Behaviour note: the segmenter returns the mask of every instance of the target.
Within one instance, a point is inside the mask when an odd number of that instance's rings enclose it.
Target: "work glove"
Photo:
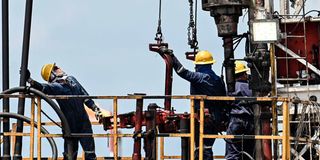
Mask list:
[[[27,69],[26,71],[25,80],[30,83],[30,82],[32,79],[30,81],[31,74],[29,70]],[[21,68],[20,70],[20,75],[21,73]]]
[[[25,77],[28,82],[31,76],[31,74],[29,70],[27,68],[26,76],[27,77]]]
[[[102,119],[102,111],[101,113],[100,108],[96,107],[94,109],[96,120],[100,120],[101,117]]]
[[[36,81],[31,78],[31,74],[29,70],[27,69],[26,75],[26,79],[27,81],[31,86],[32,87],[38,90],[43,91],[43,87],[42,84]]]
[[[162,46],[161,48],[160,46],[159,53],[162,54],[167,54],[171,56],[174,56],[173,52],[174,51],[164,46]]]

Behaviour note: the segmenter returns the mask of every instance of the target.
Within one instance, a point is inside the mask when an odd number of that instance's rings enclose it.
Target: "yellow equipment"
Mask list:
[[[205,51],[201,51],[197,53],[195,59],[194,64],[200,65],[209,64],[213,64],[217,61],[214,59],[213,59],[212,55],[209,51],[203,50]]]
[[[48,82],[50,81],[50,77],[53,69],[55,65],[55,63],[51,64],[46,64],[42,67],[41,71],[41,75],[44,80]]]
[[[242,73],[243,72],[247,72],[249,70],[244,64],[239,61],[235,61],[235,74]]]

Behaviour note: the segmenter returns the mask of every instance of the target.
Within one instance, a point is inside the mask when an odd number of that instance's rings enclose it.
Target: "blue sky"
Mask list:
[[[155,43],[154,39],[157,27],[158,9],[158,0],[137,0],[131,1],[107,0],[97,0],[93,1],[83,0],[43,0],[41,1],[34,1],[33,8],[32,26],[30,46],[29,67],[33,78],[41,82],[40,69],[43,64],[55,62],[69,74],[75,76],[91,95],[126,95],[130,93],[145,93],[149,95],[164,95],[164,82],[165,64],[160,56],[148,50],[148,43]],[[169,45],[185,67],[192,70],[194,66],[192,62],[184,58],[184,53],[191,50],[187,44],[187,30],[189,14],[188,1],[173,1],[163,0],[162,21],[162,31],[164,35],[164,39]],[[21,61],[25,0],[15,0],[10,2],[10,87],[19,86],[19,70]],[[217,61],[212,68],[220,75],[223,53],[222,40],[217,35],[216,26],[213,19],[208,12],[201,11],[201,6],[199,3],[198,28],[199,47],[212,52]],[[185,95],[189,93],[189,84],[174,73],[173,78],[173,95]],[[188,102],[173,102],[179,112],[189,111]],[[239,33],[245,32],[247,18],[240,17]],[[135,103],[122,103],[131,107],[122,106],[126,109],[120,109],[120,112],[132,111]],[[112,103],[98,100],[101,107],[110,110]],[[240,58],[244,56],[243,45],[236,52],[236,57]],[[314,7],[320,7],[319,0],[312,0],[307,2]],[[219,154],[223,154],[224,144],[218,142]],[[163,102],[159,101],[158,105],[162,106]],[[2,84],[2,77],[0,83]]]

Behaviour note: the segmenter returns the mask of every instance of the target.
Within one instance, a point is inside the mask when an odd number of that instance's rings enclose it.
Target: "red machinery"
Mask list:
[[[309,67],[308,72],[310,76],[309,79],[309,83],[319,83],[319,75],[315,74],[315,70],[309,69],[312,64],[316,69],[320,69],[319,43],[320,41],[320,20],[307,19],[305,22],[305,29],[304,24],[301,20],[297,19],[296,21],[286,22],[281,23],[280,27],[282,32],[284,32],[286,37],[281,43],[285,48],[276,47],[277,65],[277,76],[280,83],[287,83],[291,84],[300,81],[299,78],[307,78],[305,62],[304,64],[298,60],[305,60],[309,63]],[[297,56],[293,55],[294,52]]]
[[[163,110],[156,110],[156,114],[155,118],[159,133],[178,133],[180,128],[179,126],[180,124],[180,119],[189,119],[189,115],[188,113],[178,114],[174,113],[174,111],[170,110],[172,111],[165,110],[161,109]],[[136,112],[128,112],[130,113],[120,114],[118,116],[119,121],[118,126],[120,128],[134,128],[137,123],[137,119],[139,119],[139,117],[137,117]],[[101,119],[104,127],[104,130],[109,130],[113,129],[113,116],[112,116]],[[148,122],[147,118],[150,117],[150,113],[148,111],[144,111],[142,115],[141,124],[142,126],[146,126]],[[154,106],[158,109],[160,107],[155,104],[151,104],[148,106]]]
[[[145,159],[156,159],[156,143],[155,139],[157,134],[162,133],[178,133],[189,132],[189,123],[185,123],[189,120],[190,115],[188,113],[178,114],[174,113],[174,109],[171,106],[171,97],[164,97],[164,109],[158,109],[160,108],[157,104],[153,103],[148,105],[147,111],[143,111],[143,99],[137,99],[136,104],[136,111],[118,115],[118,128],[134,128],[134,149],[132,159],[137,160],[141,160],[141,139],[144,138]],[[157,52],[164,59],[166,66],[165,91],[165,95],[168,96],[172,95],[172,60],[171,56],[164,54],[160,54],[160,47],[168,47],[168,44],[162,43],[160,39],[156,44],[150,44],[149,47],[150,51]],[[181,142],[186,147],[182,147],[182,159],[188,159],[189,151],[188,138],[182,138]],[[111,117],[106,117],[101,120],[103,124],[105,130],[113,129],[113,116],[109,116]],[[142,126],[146,126],[146,129],[143,133]],[[142,134],[142,137],[138,137],[137,134]],[[140,94],[140,96],[144,96]]]

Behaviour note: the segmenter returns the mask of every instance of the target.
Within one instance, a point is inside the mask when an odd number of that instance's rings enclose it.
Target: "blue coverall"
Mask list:
[[[56,100],[65,116],[68,121],[72,133],[93,133],[91,124],[88,116],[86,112],[84,106],[84,102],[89,108],[94,109],[92,108],[96,107],[92,99],[83,99],[71,98],[69,99],[56,99]],[[43,92],[49,95],[88,95],[88,94],[78,81],[72,76],[67,76],[66,78],[58,81],[46,84],[41,82],[42,88],[42,92]],[[74,138],[73,142],[74,146],[73,160],[74,158],[75,160],[77,156],[78,146],[79,141],[84,151],[86,160],[96,159],[95,146],[93,137],[81,137],[79,138]],[[67,153],[66,142],[64,145],[64,151],[65,149],[64,155],[68,154]]]
[[[226,96],[225,86],[221,78],[215,74],[215,73],[211,68],[211,64],[201,65],[196,65],[195,70],[197,72],[188,71],[190,70],[185,69],[175,56],[173,54],[172,58],[173,62],[173,67],[178,75],[184,79],[190,82],[190,95],[197,95],[220,96]],[[205,108],[208,108],[211,116],[205,120],[204,133],[207,134],[217,134],[218,132],[216,125],[220,122],[222,117],[220,115],[223,107],[221,101],[205,101]],[[214,143],[215,139],[204,139],[204,151],[203,156],[204,160],[212,160],[213,158],[212,146]],[[197,149],[199,146],[199,125],[197,121],[195,130],[196,136],[195,142]],[[195,110],[200,110],[200,103],[198,99],[195,103]],[[195,152],[195,159],[199,159],[198,148]]]
[[[230,135],[254,135],[254,116],[252,106],[248,104],[238,102],[237,100],[233,105],[233,106],[230,112],[230,118],[229,125],[227,129],[227,134]],[[250,159],[247,155],[243,154],[242,150],[243,151],[250,155],[252,157],[253,156],[254,148],[255,143],[253,139],[240,140],[238,139],[230,139],[226,144],[226,154],[225,158],[229,160],[243,160]],[[250,90],[247,81],[241,81],[237,80],[235,84],[235,92],[231,93],[232,96],[244,96],[251,97],[252,95],[252,90]]]

